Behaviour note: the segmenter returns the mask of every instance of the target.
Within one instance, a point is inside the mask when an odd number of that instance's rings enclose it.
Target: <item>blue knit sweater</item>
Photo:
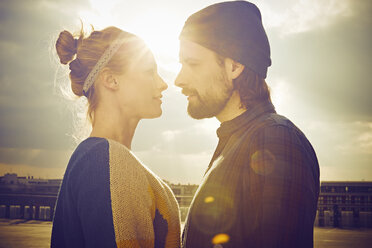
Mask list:
[[[90,137],[81,143],[74,152],[70,160],[65,173],[58,197],[54,216],[51,243],[51,247],[180,247],[180,221],[177,201],[167,185],[147,168],[124,146],[117,142],[101,138]]]

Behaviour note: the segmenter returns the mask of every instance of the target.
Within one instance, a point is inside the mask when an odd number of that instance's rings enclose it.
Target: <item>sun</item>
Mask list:
[[[128,27],[133,30],[133,32],[145,40],[145,41],[154,52],[170,56],[177,55],[178,53],[179,42],[178,39],[178,34],[181,28],[174,23],[170,23],[169,14],[163,12],[155,11],[146,11],[139,13],[135,16],[133,18],[130,24],[128,22]]]
[[[137,35],[142,38],[154,54],[159,65],[164,69],[175,73],[179,71],[180,66],[178,62],[179,44],[178,36],[183,24],[183,20],[177,21],[176,17],[172,18],[171,13],[168,13],[164,10],[160,10],[145,11],[138,14],[133,18],[129,28]],[[149,20],[151,20],[151,24],[149,26]]]
[[[154,54],[158,62],[169,71],[176,72],[179,70],[178,58],[179,44],[178,36],[184,22],[184,18],[173,11],[168,10],[157,5],[156,1],[147,3],[145,8],[139,7],[135,8],[135,11],[120,1],[116,0],[107,0],[103,1],[97,0],[90,0],[90,8],[84,11],[78,12],[84,23],[93,25],[97,29],[101,29],[110,26],[116,26],[124,30],[135,34],[142,38]]]

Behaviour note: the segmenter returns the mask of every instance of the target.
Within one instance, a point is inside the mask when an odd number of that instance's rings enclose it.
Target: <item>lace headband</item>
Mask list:
[[[86,94],[95,81],[100,71],[105,67],[112,57],[118,50],[124,42],[123,35],[119,35],[119,37],[113,41],[100,58],[95,65],[88,75],[83,85],[83,92],[85,96]]]

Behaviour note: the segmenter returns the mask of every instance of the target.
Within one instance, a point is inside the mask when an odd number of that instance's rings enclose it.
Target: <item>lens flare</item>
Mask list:
[[[228,242],[230,238],[229,235],[228,235],[224,233],[220,233],[222,234],[218,234],[214,236],[212,240],[212,244],[221,244],[226,243]]]
[[[263,150],[259,150],[253,153],[252,157],[251,155],[250,165],[254,172],[260,175],[267,175],[273,172],[276,158],[275,157],[269,150],[265,149]]]

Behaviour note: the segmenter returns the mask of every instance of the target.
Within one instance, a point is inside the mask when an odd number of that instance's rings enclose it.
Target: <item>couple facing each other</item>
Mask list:
[[[51,243],[52,247],[223,247],[313,247],[313,228],[319,191],[319,167],[315,152],[303,133],[285,117],[276,114],[265,79],[268,68],[271,64],[269,43],[262,23],[260,10],[253,4],[245,1],[216,3],[197,12],[187,19],[180,35],[180,62],[182,66],[175,83],[188,98],[188,114],[197,119],[216,117],[222,123],[217,131],[219,142],[191,205],[181,238],[179,208],[171,189],[158,177],[141,163],[131,151],[131,142],[138,122],[144,118],[156,118],[162,114],[160,97],[167,86],[157,73],[157,66],[152,54],[140,38],[114,27],[92,32],[87,38],[82,35],[76,39],[67,31],[61,32],[56,44],[57,53],[62,64],[69,64],[72,91],[78,96],[85,96],[89,102],[88,115],[92,124],[91,136],[80,143],[70,158],[59,193],[54,216]]]

